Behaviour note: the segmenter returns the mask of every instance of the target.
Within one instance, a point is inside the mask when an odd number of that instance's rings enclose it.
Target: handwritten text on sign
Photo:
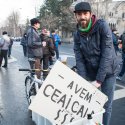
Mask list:
[[[78,75],[72,71],[67,67],[63,64],[61,62],[57,61],[47,78],[42,86],[39,91],[35,98],[31,104],[29,108],[30,109],[38,114],[43,116],[53,122],[57,124],[62,124],[71,122],[75,119],[78,119],[79,117],[83,117],[83,118],[87,116],[87,114],[95,113],[101,111],[104,104],[107,100],[107,97],[103,94],[97,89],[85,80]]]

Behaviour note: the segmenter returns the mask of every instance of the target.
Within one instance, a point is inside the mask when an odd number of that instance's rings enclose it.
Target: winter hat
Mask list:
[[[35,24],[40,23],[39,19],[35,18],[34,18],[30,20],[31,25],[33,26]]]
[[[76,3],[74,13],[78,12],[79,11],[90,11],[91,13],[91,7],[89,3],[87,2],[81,2],[77,4]]]

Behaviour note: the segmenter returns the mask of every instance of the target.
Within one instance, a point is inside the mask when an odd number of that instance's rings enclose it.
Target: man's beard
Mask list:
[[[83,28],[87,28],[89,23],[90,19],[89,20],[85,19],[82,19],[78,21],[79,26]]]

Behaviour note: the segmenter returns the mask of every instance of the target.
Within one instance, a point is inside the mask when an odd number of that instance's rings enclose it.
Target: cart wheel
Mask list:
[[[34,93],[35,95],[32,83],[32,81],[31,77],[27,76],[25,80],[25,87],[26,97],[29,105],[31,102],[31,97]],[[31,85],[32,85],[32,86],[31,87]]]

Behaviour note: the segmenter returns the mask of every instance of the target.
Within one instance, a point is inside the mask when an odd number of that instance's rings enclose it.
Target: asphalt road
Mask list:
[[[9,59],[8,69],[1,68],[0,71],[0,125],[34,125],[34,124],[31,119],[30,114],[28,110],[28,105],[25,96],[25,88],[24,83],[25,75],[26,73],[17,71],[20,68],[28,68],[29,66],[28,61],[27,63],[27,58],[23,56],[22,45],[21,47],[19,42],[15,42],[12,49],[12,56],[15,58]],[[115,95],[113,104],[113,108],[112,117],[110,125],[125,125],[125,81],[124,83],[125,79],[124,77],[122,81],[117,81]],[[75,62],[73,50],[73,45],[71,44],[62,44],[60,48],[60,55],[66,55],[68,58],[67,62],[69,67],[75,65]],[[120,54],[118,57],[120,62]]]

